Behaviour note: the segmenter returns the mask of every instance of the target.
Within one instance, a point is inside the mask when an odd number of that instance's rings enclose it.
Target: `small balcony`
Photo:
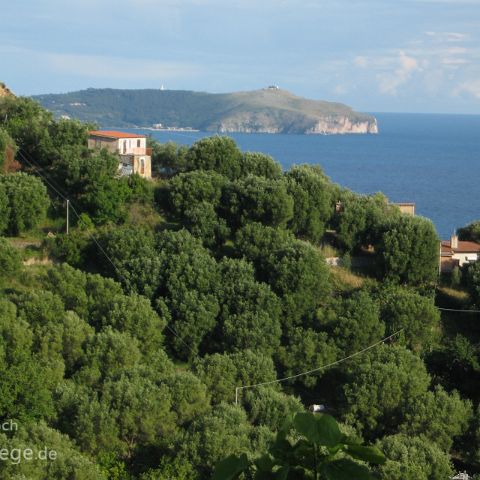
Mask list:
[[[151,156],[152,154],[152,148],[142,148],[136,147],[134,148],[128,148],[124,150],[122,148],[119,152],[120,155],[142,155]]]

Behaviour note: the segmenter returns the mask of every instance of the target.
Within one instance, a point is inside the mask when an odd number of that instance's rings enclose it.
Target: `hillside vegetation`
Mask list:
[[[344,104],[300,98],[287,91],[278,89],[266,89],[247,92],[216,94],[188,91],[91,89],[71,93],[42,95],[33,97],[58,117],[64,115],[84,121],[95,122],[102,126],[147,127],[160,123],[172,127],[189,127],[205,131],[215,131],[226,132],[230,131],[284,133],[376,133],[376,121],[372,116],[355,112]]]
[[[381,194],[361,196],[332,183],[318,166],[301,165],[284,172],[274,159],[261,153],[241,152],[233,140],[222,135],[202,139],[189,147],[153,143],[153,159],[158,175],[151,183],[137,176],[117,177],[118,157],[107,152],[86,149],[89,125],[73,120],[57,119],[29,98],[0,99],[0,257],[0,425],[18,424],[18,428],[1,430],[0,478],[7,480],[212,480],[284,479],[289,480],[447,480],[458,469],[480,472],[480,324],[475,313],[440,313],[434,302],[459,309],[459,301],[445,289],[435,297],[438,267],[438,240],[433,224],[425,218],[404,215]],[[480,265],[477,261],[450,283],[461,282],[463,309],[480,309]],[[14,460],[25,449],[56,451],[57,460]],[[5,169],[5,144],[16,154],[17,171]],[[343,268],[329,267],[322,252],[342,256]],[[364,256],[365,269],[351,271],[351,258]],[[324,405],[329,415],[305,413],[311,404]],[[65,198],[70,199],[70,233],[65,234]],[[465,235],[476,235],[476,225],[465,228]],[[314,374],[296,375],[317,368]]]

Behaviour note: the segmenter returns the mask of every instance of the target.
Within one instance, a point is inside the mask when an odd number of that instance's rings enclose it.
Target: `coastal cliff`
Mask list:
[[[378,126],[375,118],[363,120],[353,120],[346,116],[331,116],[315,120],[311,119],[311,126],[305,125],[306,121],[301,120],[292,123],[272,121],[267,115],[262,116],[246,114],[242,117],[224,119],[220,123],[209,126],[207,131],[217,131],[221,133],[267,133],[274,134],[278,133],[311,134],[327,135],[340,134],[378,134]]]
[[[335,117],[331,117],[324,120],[320,120],[310,129],[305,132],[307,134],[378,134],[378,127],[377,120],[373,118],[369,120],[359,121],[352,121],[349,117],[343,116]]]
[[[269,87],[259,90],[219,94],[187,91],[163,90],[136,90],[90,89],[64,94],[52,94],[33,97],[58,117],[64,116],[90,122],[94,122],[103,127],[128,127],[149,128],[155,125],[172,128],[187,127],[204,131],[224,133],[242,132],[249,133],[338,134],[378,134],[377,121],[372,115],[356,112],[350,107],[344,104],[303,98],[276,87]]]

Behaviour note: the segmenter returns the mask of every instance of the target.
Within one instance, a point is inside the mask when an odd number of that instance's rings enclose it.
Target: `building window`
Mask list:
[[[140,148],[141,144],[141,140],[139,138],[137,141],[137,148]]]
[[[143,175],[145,174],[145,163],[144,158],[141,158],[140,161],[140,174]]]
[[[127,150],[127,142],[128,141],[124,140],[123,145],[123,153],[126,154]]]

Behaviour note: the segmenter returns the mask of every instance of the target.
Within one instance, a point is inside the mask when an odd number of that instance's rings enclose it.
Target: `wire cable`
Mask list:
[[[256,384],[236,387],[235,392],[235,403],[238,404],[238,392],[247,389],[282,382],[314,373],[318,371],[332,367],[363,353],[387,341],[400,333],[404,330],[402,329],[366,348],[349,356],[335,362],[311,370],[287,377],[267,382],[263,382]],[[127,280],[97,240],[88,230],[87,234],[96,245],[104,256],[113,267],[118,277],[121,278],[127,285]],[[31,160],[30,162],[19,150],[21,156],[37,173],[61,198],[67,201],[67,197],[60,192],[40,171],[37,163],[37,168]],[[166,324],[166,328],[176,337],[197,357],[197,354],[181,337],[172,327]],[[445,308],[436,306],[437,310],[444,311],[480,314],[480,310],[466,310]],[[80,216],[70,201],[70,208],[81,222]]]
[[[24,161],[26,161],[36,172],[50,187],[55,192],[65,201],[69,200],[66,196],[61,193],[41,172],[39,169],[39,165],[31,159],[29,161],[26,156],[19,151],[20,155]],[[125,284],[128,284],[128,281],[105,251],[103,248],[91,232],[88,231],[86,232],[89,237],[97,246],[101,252],[108,261],[111,264],[119,278],[123,280]],[[166,323],[166,328],[176,337],[192,352],[194,356],[198,356],[191,346],[186,343],[181,337],[175,329]],[[72,202],[68,202],[70,203],[70,207],[78,219],[82,221],[79,215]]]
[[[475,314],[480,313],[480,310],[469,310],[457,309],[445,308],[436,306],[437,309],[441,311],[456,312],[470,313],[474,313]]]
[[[394,333],[371,345],[361,350],[341,359],[326,365],[321,366],[311,370],[286,377],[279,379],[274,380],[255,384],[236,387],[235,392],[235,404],[239,405],[238,404],[238,393],[243,390],[272,384],[279,383],[289,380],[314,373],[337,365],[357,356],[362,354],[371,349],[383,343],[400,334],[404,329],[402,328]]]

